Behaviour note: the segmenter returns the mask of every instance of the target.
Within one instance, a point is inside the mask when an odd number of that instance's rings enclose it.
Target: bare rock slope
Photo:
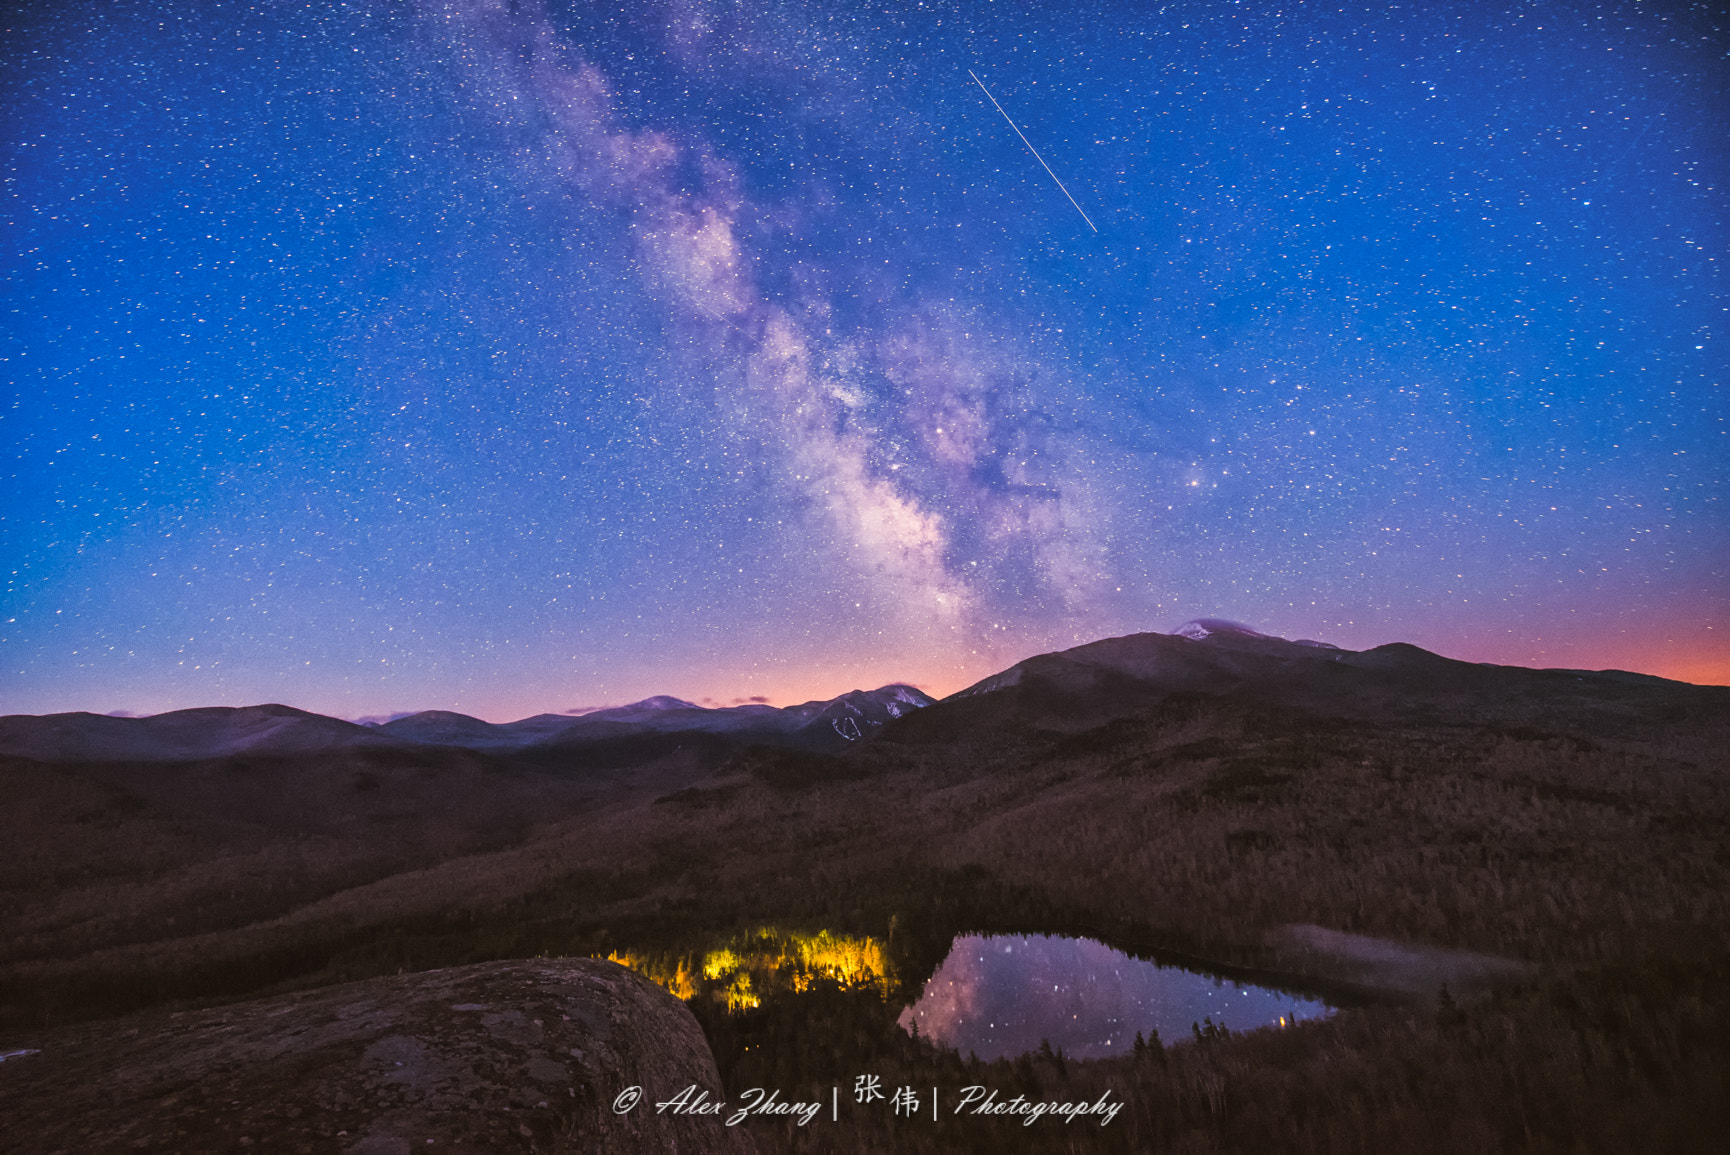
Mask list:
[[[713,1058],[697,1022],[678,1000],[629,970],[599,959],[568,959],[484,964],[359,982],[199,1011],[149,1014],[44,1032],[0,1049],[16,1052],[0,1065],[0,1127],[9,1150],[51,1152],[266,1150],[391,1155],[403,1152],[750,1152],[750,1137],[714,1118],[657,1114],[653,1104],[692,1084],[723,1097]],[[615,1100],[632,1085],[642,1088],[642,1102],[626,1114],[615,1113]]]

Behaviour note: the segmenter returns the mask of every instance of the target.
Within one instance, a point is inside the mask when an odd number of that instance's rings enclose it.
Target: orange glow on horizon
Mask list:
[[[1457,649],[1438,649],[1446,656],[1467,660],[1539,668],[1557,668],[1595,671],[1620,670],[1699,685],[1730,686],[1730,629],[1720,630],[1704,625],[1698,634],[1680,638],[1616,636],[1569,642],[1462,643]]]
[[[659,682],[644,681],[623,693],[606,695],[604,700],[561,709],[537,705],[461,711],[494,723],[512,722],[541,713],[585,713],[628,705],[652,696],[669,695],[709,709],[761,704],[778,708],[833,699],[854,690],[869,691],[891,684],[911,685],[934,698],[943,698],[1043,650],[1033,646],[1011,658],[993,659],[981,654],[952,659],[855,661],[828,663],[797,669],[780,669],[767,676],[757,671],[722,670],[711,673],[682,668]]]

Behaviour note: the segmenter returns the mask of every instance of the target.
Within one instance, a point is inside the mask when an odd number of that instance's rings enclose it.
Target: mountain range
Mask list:
[[[1290,641],[1219,619],[1197,619],[1168,634],[1150,632],[1112,638],[1025,659],[950,696],[945,709],[901,730],[906,734],[1042,718],[1060,730],[1098,724],[1176,692],[1253,700],[1337,717],[1540,724],[1563,713],[1600,732],[1663,698],[1671,709],[1720,709],[1730,704],[1730,689],[1689,685],[1629,672],[1513,667],[1452,660],[1403,642],[1357,652],[1310,640]],[[513,756],[538,764],[595,761],[613,769],[692,745],[708,764],[753,744],[836,753],[937,702],[918,688],[900,683],[786,707],[752,704],[713,709],[666,695],[576,715],[544,713],[501,725],[450,711],[428,710],[377,724],[349,722],[277,704],[186,709],[147,717],[116,717],[85,712],[0,716],[0,753],[44,762],[193,761],[242,755],[289,755],[349,748],[438,746]]]
[[[245,755],[286,755],[357,747],[438,746],[534,756],[580,755],[588,747],[615,747],[630,740],[683,734],[719,737],[721,747],[761,744],[819,751],[842,750],[899,716],[932,703],[933,699],[912,686],[893,684],[871,691],[855,690],[832,699],[779,708],[759,704],[713,709],[664,695],[580,715],[541,714],[502,725],[447,711],[425,711],[377,725],[358,724],[277,704],[242,707],[202,707],[143,717],[117,717],[84,712],[0,717],[0,754],[51,762],[124,761],[191,761]],[[652,740],[644,749],[666,745]]]

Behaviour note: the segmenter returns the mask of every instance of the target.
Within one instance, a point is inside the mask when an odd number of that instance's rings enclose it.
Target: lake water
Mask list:
[[[1135,1036],[1155,1031],[1166,1045],[1193,1039],[1192,1025],[1208,1021],[1234,1032],[1281,1026],[1331,1015],[1332,1009],[1318,999],[1146,962],[1090,939],[1046,936],[969,936],[956,937],[949,954],[926,985],[919,1000],[899,1017],[902,1028],[986,1060],[1037,1051],[1045,1040],[1071,1058],[1099,1058],[1132,1053]]]

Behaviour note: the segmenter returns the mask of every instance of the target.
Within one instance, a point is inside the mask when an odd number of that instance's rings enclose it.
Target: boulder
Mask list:
[[[244,1150],[394,1155],[410,1152],[751,1152],[750,1137],[717,1117],[658,1113],[654,1105],[695,1084],[714,1102],[723,1098],[715,1064],[701,1029],[683,1003],[642,977],[610,962],[590,958],[491,963],[375,979],[195,1011],[158,1011],[0,1041],[0,1132],[11,1150],[45,1153],[151,1150],[185,1152]],[[640,1087],[641,1101],[624,1113],[619,1098]]]

